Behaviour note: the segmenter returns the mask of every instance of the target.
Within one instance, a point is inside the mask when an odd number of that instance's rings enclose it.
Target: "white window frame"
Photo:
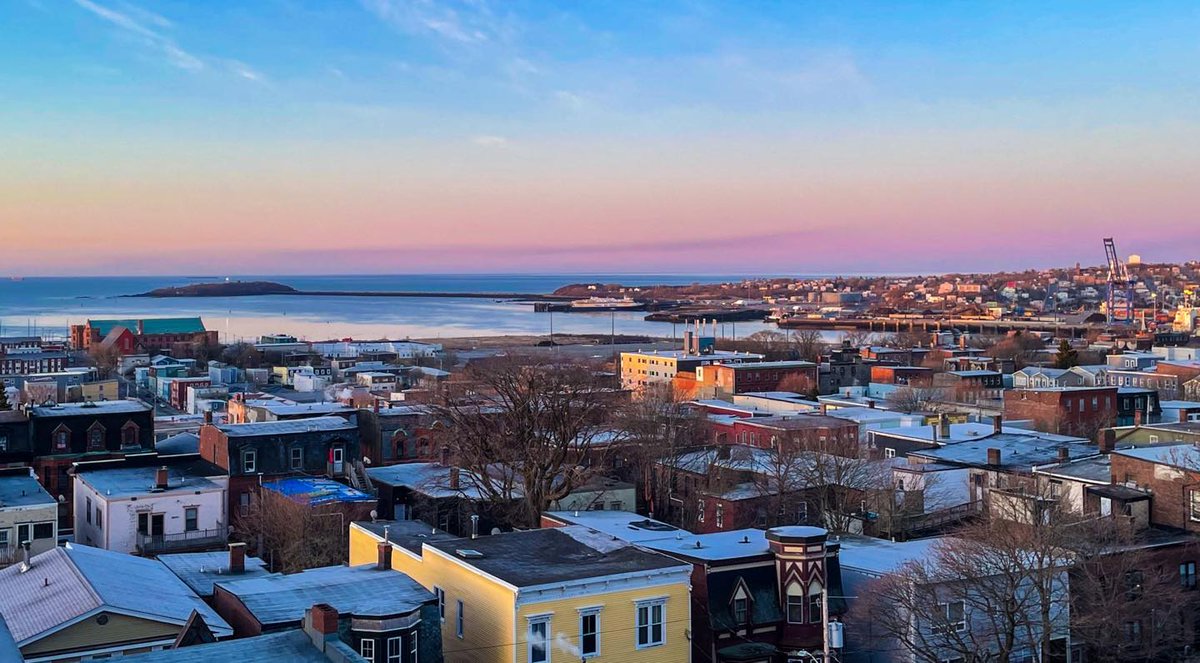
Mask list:
[[[579,650],[582,658],[589,658],[599,656],[601,652],[601,607],[579,608]],[[594,636],[594,651],[587,651],[584,646],[584,635],[588,633],[584,627],[584,620],[588,617],[594,618],[594,630],[591,632]]]
[[[252,474],[257,472],[257,449],[246,449],[242,451],[242,471],[246,474]]]
[[[966,630],[966,608],[964,600],[954,600],[938,603],[938,610],[943,623],[934,625],[933,629],[934,633],[942,633],[953,632],[958,633]],[[951,607],[955,604],[961,605],[961,619],[955,621],[951,621]]]
[[[360,641],[360,655],[370,663],[375,663],[375,641],[372,639],[364,639]]]
[[[409,663],[418,663],[419,659],[419,645],[418,632],[415,628],[411,633],[409,639],[409,655],[410,659]]]
[[[11,546],[11,528],[3,527],[5,528],[0,528],[0,550],[7,548]]]
[[[303,447],[295,446],[289,449],[289,468],[294,471],[297,470],[301,470],[304,468]]]
[[[443,624],[445,621],[445,601],[446,597],[444,589],[434,585],[434,592],[437,599],[438,609],[440,620]]]
[[[803,588],[793,581],[785,590],[785,618],[787,623],[792,624],[805,624],[804,615],[804,610],[807,600],[807,596],[803,592]],[[797,619],[792,619],[792,613],[793,601],[800,611]],[[792,593],[792,587],[796,587],[796,592]]]
[[[666,645],[666,609],[667,597],[655,598],[635,601],[635,647],[639,650]],[[654,639],[654,627],[656,623],[659,627],[659,640]],[[654,619],[654,608],[660,609],[657,623]],[[641,642],[643,628],[645,629],[646,639],[645,643]],[[643,609],[646,617],[646,623],[642,622]]]
[[[1191,491],[1189,502],[1189,516],[1191,521],[1196,522],[1200,522],[1200,489]]]
[[[464,639],[465,627],[465,617],[464,613],[465,607],[463,600],[457,600],[456,629],[456,636],[460,639]]]
[[[551,655],[551,624],[552,614],[540,614],[527,617],[526,642],[526,662],[531,663],[549,663]],[[534,628],[541,630],[540,640],[534,637]],[[540,645],[540,657],[535,658],[535,648]]]
[[[386,642],[386,663],[402,663],[403,651],[402,640],[400,636],[394,636],[388,638]]]

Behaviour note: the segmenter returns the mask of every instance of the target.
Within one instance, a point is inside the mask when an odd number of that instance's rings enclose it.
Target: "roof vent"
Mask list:
[[[456,549],[456,555],[465,559],[479,559],[484,557],[483,553],[477,550],[471,549]]]

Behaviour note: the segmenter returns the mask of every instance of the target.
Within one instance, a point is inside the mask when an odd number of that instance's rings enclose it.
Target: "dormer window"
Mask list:
[[[94,422],[89,428],[87,432],[87,449],[89,452],[96,451],[103,451],[105,448],[105,429],[103,425],[98,422]]]
[[[52,435],[54,452],[69,452],[71,431],[64,424],[57,427]]]
[[[738,625],[743,625],[747,623],[748,619],[748,599],[743,597],[738,597],[733,600],[732,608],[734,623]]]

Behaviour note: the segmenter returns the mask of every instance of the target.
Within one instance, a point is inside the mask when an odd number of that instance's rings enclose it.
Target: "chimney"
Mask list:
[[[693,337],[693,333],[690,329],[684,332],[683,341],[683,348],[685,353],[693,353],[693,345],[692,341]]]
[[[717,448],[717,458],[723,460],[728,460],[731,455],[731,448],[727,445],[722,445]]]
[[[1110,428],[1101,431],[1098,440],[1098,445],[1100,453],[1110,453],[1115,449],[1116,437],[1116,431]]]
[[[931,426],[932,434],[932,439],[936,444],[939,439],[939,429],[937,425]]]
[[[460,489],[460,469],[456,467],[450,468],[449,481],[449,489],[456,491]]]
[[[876,404],[874,400],[870,398],[867,402],[867,404],[869,409],[874,409],[876,408]]]
[[[827,403],[821,402],[819,406],[819,411],[821,416],[827,415],[828,407]]]
[[[1058,452],[1057,456],[1060,463],[1066,462],[1069,460],[1070,454],[1069,447],[1063,446],[1058,448]]]
[[[210,410],[205,410],[203,415],[204,425],[211,425],[213,422],[213,412]]]
[[[392,568],[391,564],[392,548],[391,544],[386,541],[380,541],[377,546],[378,557],[377,560],[377,569],[382,570],[389,570]]]
[[[476,514],[472,514],[470,518],[471,522],[471,539],[477,539],[478,535],[478,530],[479,516]]]
[[[167,466],[164,466],[157,469],[156,474],[155,486],[157,489],[164,490],[168,487],[168,479],[169,475]]]
[[[948,440],[951,438],[951,433],[950,422],[946,414],[939,414],[938,424],[939,430],[939,434],[943,439]]]
[[[229,573],[243,573],[245,570],[245,552],[246,544],[242,542],[229,543],[228,549],[229,551]]]
[[[338,625],[339,615],[337,610],[328,604],[321,603],[313,605],[309,610],[306,621],[311,631],[319,635],[324,636],[335,635],[338,631]]]
[[[1143,422],[1143,411],[1139,409],[1134,411],[1134,427],[1140,427]]]
[[[137,335],[140,336],[144,335],[144,321],[140,319],[137,322],[136,327],[137,331]]]
[[[987,448],[987,464],[993,466],[999,466],[1001,463],[1001,449],[997,448]]]
[[[31,561],[31,542],[27,540],[19,542],[19,545],[21,549],[22,559],[22,567],[23,572],[28,570],[32,566]]]
[[[1002,421],[1003,421],[1002,415],[992,415],[993,433],[998,434],[1002,433],[1003,429]]]
[[[960,334],[959,339],[959,347],[965,350],[967,347],[967,336],[964,332],[964,334]]]
[[[380,405],[379,400],[380,399],[377,398],[373,399],[373,412],[377,414],[380,412]]]

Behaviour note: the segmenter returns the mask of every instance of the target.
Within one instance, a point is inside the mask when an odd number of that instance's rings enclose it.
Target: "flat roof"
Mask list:
[[[418,556],[422,555],[422,545],[428,541],[434,541],[456,539],[461,538],[417,520],[378,520],[374,521],[355,521],[354,524],[382,539],[402,547],[411,553]]]
[[[1023,435],[1007,433],[1000,433],[980,438],[953,443],[936,448],[910,451],[908,455],[961,465],[978,466],[989,465],[988,460],[989,449],[999,449],[1001,453],[999,467],[1022,468],[1048,464],[1057,462],[1059,448],[1064,447],[1081,449],[1089,448],[1087,440],[1067,441],[1047,439],[1034,435]]]
[[[641,544],[645,542],[664,539],[673,539],[678,535],[694,536],[690,532],[630,511],[596,510],[584,511],[557,511],[545,512],[545,516],[569,525],[578,525],[619,538],[628,542]]]
[[[215,426],[229,437],[252,437],[257,436],[299,434],[310,432],[326,432],[356,430],[355,426],[342,417],[330,416],[312,418],[238,424],[224,424]]]
[[[1111,457],[1105,453],[1091,456],[1067,461],[1067,462],[1038,468],[1037,473],[1050,476],[1066,478],[1086,482],[1108,484],[1111,480]]]
[[[641,543],[642,546],[670,555],[705,561],[717,561],[732,560],[765,555],[770,552],[765,530],[750,528],[705,534],[695,534],[684,532],[680,535]]]
[[[1200,470],[1200,449],[1190,443],[1182,443],[1157,446],[1149,446],[1115,450],[1111,453],[1150,462],[1193,470]]]
[[[457,497],[465,497],[471,499],[479,499],[483,497],[474,480],[474,474],[466,470],[459,470],[459,489],[451,488],[452,467],[438,463],[424,462],[404,463],[380,467],[371,467],[367,469],[368,476],[374,481],[378,481],[395,486],[403,486],[432,498]],[[519,494],[520,488],[514,490]]]
[[[33,415],[39,417],[94,416],[101,414],[139,413],[152,411],[151,406],[139,400],[112,400],[110,401],[94,401],[83,403],[67,403],[48,406],[39,406],[32,408]]]
[[[762,359],[766,356],[757,353],[717,350],[707,354],[696,354],[683,350],[648,350],[650,351],[622,352],[622,354],[651,356],[669,358],[680,360],[698,360],[718,358],[729,359],[733,358]]]
[[[670,557],[633,546],[627,542],[582,526],[567,526],[506,533],[482,537],[426,542],[426,546],[436,549],[462,563],[473,567],[517,587],[526,587],[624,574],[673,569],[690,572],[691,566]],[[474,551],[479,557],[465,557],[457,553],[460,549]]]
[[[281,403],[277,401],[271,401],[256,406],[277,416],[288,416],[308,414],[323,414],[349,412],[353,412],[354,408],[335,401],[299,404],[295,403]]]
[[[328,603],[341,614],[365,617],[385,617],[404,614],[417,610],[422,605],[436,600],[434,595],[407,575],[390,569],[379,569],[373,564],[352,567],[342,566],[323,567],[286,575],[272,574],[247,579],[219,581],[216,585],[236,596],[259,623],[266,627],[284,625],[302,620],[306,609],[317,603]]]
[[[57,500],[46,491],[35,477],[29,474],[29,470],[21,467],[22,473],[0,474],[0,509],[10,507],[37,506],[57,506]]]
[[[952,537],[936,537],[898,542],[870,537],[844,535],[839,539],[840,547],[839,558],[842,569],[856,570],[876,575],[883,575],[896,571],[910,561],[929,560],[936,545]]]
[[[90,467],[86,464],[76,465],[76,476],[100,495],[116,499],[154,494],[194,494],[200,492],[223,491],[226,487],[208,477],[223,477],[224,470],[205,461],[198,459],[192,463],[167,466],[168,476],[168,488],[159,491],[155,486],[159,465],[149,465],[137,467],[108,467],[100,466]]]
[[[376,498],[368,494],[328,478],[320,477],[290,477],[264,483],[263,487],[281,494],[298,503],[310,505],[356,502],[376,503]]]
[[[157,559],[161,562],[195,592],[202,597],[212,596],[214,583],[256,577],[270,574],[263,560],[256,557],[246,556],[244,561],[245,571],[235,574],[230,571],[228,550],[205,552],[166,554],[158,555]]]

